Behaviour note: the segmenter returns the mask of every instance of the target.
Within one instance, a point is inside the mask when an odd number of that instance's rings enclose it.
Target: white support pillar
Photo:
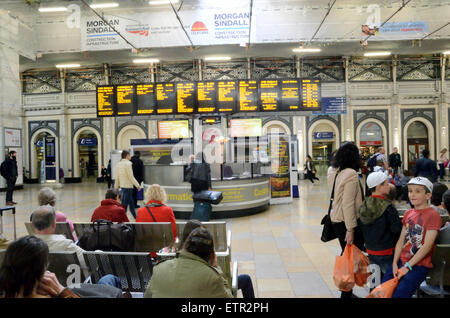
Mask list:
[[[351,99],[349,93],[349,76],[348,72],[349,64],[349,58],[344,56],[345,83],[345,93],[347,104],[347,113],[343,115],[341,115],[342,129],[341,133],[343,137],[342,136],[343,141],[351,141],[355,138],[353,138],[352,117],[353,113],[352,115]]]
[[[447,59],[445,55],[441,55],[441,76],[440,95],[438,107],[438,121],[439,119],[438,128],[441,130],[437,133],[440,135],[440,141],[439,146],[437,150],[439,152],[441,149],[446,148],[448,149],[449,145],[448,136],[448,116],[446,98],[446,85],[445,81],[446,65],[446,61]]]
[[[390,119],[391,117],[390,123],[390,127],[388,127],[391,132],[390,135],[390,144],[392,148],[397,147],[400,153],[402,152],[402,145],[403,141],[401,139],[401,126],[400,109],[398,92],[397,73],[398,58],[395,54],[392,59],[392,72],[393,88],[393,92],[391,100]],[[392,149],[386,149],[387,153],[391,153]],[[407,155],[408,154],[402,154],[402,158]]]

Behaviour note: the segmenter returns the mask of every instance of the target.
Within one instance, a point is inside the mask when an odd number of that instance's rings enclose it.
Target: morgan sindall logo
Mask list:
[[[68,28],[72,29],[73,28],[80,28],[81,26],[81,10],[79,5],[75,4],[70,4],[67,8],[70,13],[66,20],[66,25],[67,23]]]

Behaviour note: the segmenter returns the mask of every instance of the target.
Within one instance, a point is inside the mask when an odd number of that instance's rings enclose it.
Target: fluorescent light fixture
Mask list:
[[[151,5],[156,5],[171,4],[169,3],[175,4],[179,2],[178,0],[174,0],[168,1],[170,0],[150,0],[149,3]]]
[[[303,48],[299,47],[301,48],[295,48],[294,47],[293,52],[300,53],[314,53],[319,52],[322,50],[319,48]]]
[[[56,68],[76,68],[82,66],[79,64],[58,64],[54,66],[56,66]]]
[[[114,8],[119,7],[119,3],[113,2],[111,3],[101,3],[91,4],[90,7],[94,9],[109,8]]]
[[[135,59],[134,58],[133,63],[139,64],[140,63],[158,63],[159,61],[159,59],[153,58],[149,58],[145,59]]]
[[[382,51],[378,52],[368,52],[364,53],[364,56],[368,57],[375,56],[386,56],[391,55],[391,52],[385,51]]]
[[[62,12],[67,11],[67,8],[65,7],[43,7],[38,9],[39,12]]]
[[[450,55],[450,51],[444,51],[443,54],[446,55]]]
[[[215,56],[211,56],[209,57],[205,57],[205,61],[224,61],[231,60],[231,57],[227,56],[221,56],[213,57]]]

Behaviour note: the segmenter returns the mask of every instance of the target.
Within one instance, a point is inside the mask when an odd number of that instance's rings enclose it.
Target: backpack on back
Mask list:
[[[6,160],[2,162],[0,166],[0,175],[6,179],[8,175],[7,166]]]
[[[374,168],[377,164],[377,155],[379,154],[375,154],[371,156],[367,162],[367,167],[369,170],[369,171],[373,172]]]

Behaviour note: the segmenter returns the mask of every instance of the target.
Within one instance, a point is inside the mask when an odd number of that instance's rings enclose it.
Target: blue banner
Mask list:
[[[333,139],[334,137],[334,136],[333,132],[316,132],[313,134],[313,138],[316,139]]]
[[[82,146],[97,146],[97,139],[95,138],[81,138],[79,141],[79,145]]]
[[[346,114],[346,97],[322,97],[322,110],[320,111],[313,111],[312,114],[315,115],[320,115],[341,114]]]

